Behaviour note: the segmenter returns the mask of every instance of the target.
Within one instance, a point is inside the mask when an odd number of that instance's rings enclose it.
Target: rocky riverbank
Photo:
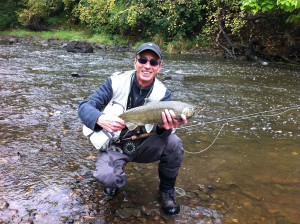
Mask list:
[[[35,37],[24,37],[4,36],[0,36],[0,44],[21,45],[23,44],[26,45],[50,47],[66,48],[66,46],[72,42],[76,42],[83,43],[83,45],[91,45],[95,50],[99,49],[100,50],[123,51],[133,51],[133,50],[132,46],[118,45],[107,45],[91,43],[84,41],[65,40],[57,38],[49,38],[47,39]],[[90,52],[81,52],[84,53],[92,53]],[[85,48],[84,46],[81,48]]]
[[[91,53],[97,50],[102,50],[118,52],[134,52],[134,49],[132,45],[116,45],[118,44],[109,45],[94,43],[86,41],[68,40],[60,39],[55,37],[46,39],[38,37],[24,36],[26,37],[8,36],[0,36],[0,44],[13,44],[20,45],[22,44],[32,46],[55,47],[65,49],[70,52],[79,53]],[[253,50],[251,50],[251,57],[245,52],[234,58],[234,60],[245,60],[264,65],[268,65],[268,64],[273,62],[278,63],[283,63],[287,65],[294,66],[300,66],[299,55],[299,47],[295,46],[293,53],[282,52],[282,55],[279,50],[273,53]],[[186,53],[200,55],[206,55],[224,59],[228,58],[226,52],[216,46],[211,46],[207,47],[197,47],[189,49],[184,52],[180,51],[174,52],[172,53]]]

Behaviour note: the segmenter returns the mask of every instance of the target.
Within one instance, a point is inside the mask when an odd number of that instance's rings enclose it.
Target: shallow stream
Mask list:
[[[177,134],[182,138],[186,152],[183,164],[177,182],[177,198],[182,207],[180,215],[172,217],[165,216],[159,208],[156,196],[158,185],[157,164],[127,164],[126,172],[130,181],[115,199],[102,196],[102,189],[92,176],[97,156],[97,152],[83,136],[81,130],[82,124],[77,114],[77,107],[80,101],[89,96],[103,80],[116,71],[133,69],[133,54],[129,52],[117,52],[97,50],[94,54],[75,54],[67,52],[61,48],[19,45],[0,45],[0,93],[1,99],[0,124],[0,223],[190,223],[276,223],[280,224],[299,223],[300,217],[300,94],[300,68],[270,63],[266,66],[246,62],[222,60],[206,55],[172,54],[165,55],[164,66],[159,77],[173,93],[173,99],[193,103],[200,110],[185,127],[177,130]]]

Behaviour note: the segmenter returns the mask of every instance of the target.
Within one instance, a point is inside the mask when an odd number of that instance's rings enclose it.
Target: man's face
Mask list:
[[[142,54],[137,55],[137,57],[134,63],[135,69],[136,69],[137,81],[142,87],[145,87],[151,84],[153,80],[162,67],[162,63],[158,56],[153,51],[147,50],[140,53]],[[157,63],[158,61],[158,65],[154,65],[156,61]]]

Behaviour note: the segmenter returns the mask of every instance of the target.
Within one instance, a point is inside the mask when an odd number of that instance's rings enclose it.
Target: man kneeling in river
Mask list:
[[[89,137],[96,148],[101,150],[96,163],[96,169],[93,174],[98,181],[104,188],[104,195],[114,196],[118,193],[118,189],[124,186],[127,182],[127,178],[124,172],[124,166],[129,162],[147,163],[159,161],[158,170],[160,181],[158,193],[158,198],[165,213],[172,215],[179,213],[180,207],[175,198],[175,186],[177,175],[183,159],[183,148],[181,140],[171,130],[182,124],[186,124],[187,120],[185,115],[181,115],[181,119],[176,119],[174,111],[166,109],[161,114],[162,120],[162,124],[154,125],[150,135],[133,140],[127,140],[134,136],[145,136],[146,131],[143,126],[131,131],[125,126],[125,122],[118,116],[125,111],[132,108],[144,105],[146,98],[157,101],[171,101],[171,92],[156,77],[162,66],[162,53],[160,49],[156,44],[150,43],[144,43],[137,50],[135,55],[134,66],[135,70],[114,74],[103,82],[95,92],[86,100],[81,103],[78,110],[79,115],[84,124],[84,134]]]

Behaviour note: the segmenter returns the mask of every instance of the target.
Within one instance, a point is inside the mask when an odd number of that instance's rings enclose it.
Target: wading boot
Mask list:
[[[105,196],[112,196],[112,197],[117,195],[118,191],[118,188],[111,188],[108,187],[104,188],[103,192]]]
[[[163,211],[167,214],[170,215],[174,215],[179,213],[180,211],[180,205],[176,203],[175,196],[175,192],[176,191],[172,190],[168,192],[163,192],[159,190],[158,193],[158,197],[160,202],[162,206]]]

